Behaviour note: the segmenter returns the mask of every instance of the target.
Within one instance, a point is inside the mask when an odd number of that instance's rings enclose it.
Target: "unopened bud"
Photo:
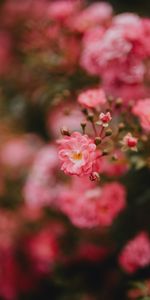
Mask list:
[[[106,148],[104,151],[103,149],[102,155],[104,156],[109,154],[109,152]]]
[[[67,127],[62,127],[60,130],[62,135],[66,136],[64,135],[69,136],[70,136],[70,133]]]
[[[130,109],[134,106],[134,101],[132,100],[131,99],[128,103],[129,110]]]
[[[143,136],[142,134],[141,139],[143,142],[147,142],[148,140],[148,136],[144,135]]]
[[[87,125],[86,121],[82,121],[80,125],[81,125],[83,132],[85,132],[86,125]]]
[[[106,130],[105,135],[107,136],[111,136],[112,135],[112,131],[113,130],[110,129]]]
[[[89,115],[88,113],[88,120],[92,122],[93,122],[94,118],[94,114],[90,113]]]
[[[117,161],[118,160],[118,156],[115,154],[111,157],[112,161]]]
[[[108,102],[111,103],[115,100],[114,99],[112,96],[108,96]]]
[[[117,98],[119,99],[116,99],[115,106],[116,108],[120,108],[121,107],[123,102],[121,98]]]
[[[86,108],[85,108],[83,109],[82,110],[83,114],[87,116],[88,114],[88,112]]]
[[[102,140],[101,139],[100,137],[96,137],[95,140],[95,144],[98,145],[100,144]]]
[[[63,90],[63,96],[65,97],[69,97],[70,95],[70,91],[68,89],[64,89],[66,90]]]
[[[125,124],[124,123],[120,123],[118,127],[119,131],[121,131],[125,129]]]
[[[100,179],[100,177],[98,173],[96,172],[92,172],[89,177],[91,181],[99,181]]]

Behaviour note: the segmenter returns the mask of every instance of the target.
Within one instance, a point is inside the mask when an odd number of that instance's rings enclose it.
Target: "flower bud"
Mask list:
[[[111,136],[112,134],[112,130],[111,129],[107,129],[105,133],[106,136]]]
[[[96,172],[92,172],[89,177],[90,180],[92,181],[96,181],[100,180],[100,177],[98,173]]]
[[[90,113],[89,113],[87,118],[89,118],[87,119],[91,122],[93,122],[94,118],[94,114]]]
[[[98,145],[100,144],[102,140],[101,139],[100,137],[96,137],[95,140],[95,144]]]
[[[116,108],[120,108],[121,107],[123,102],[121,98],[117,98],[119,99],[116,99],[115,106]]]
[[[87,124],[86,121],[83,120],[80,125],[81,125],[81,126],[84,134],[85,130]]]
[[[104,151],[103,149],[102,155],[104,156],[109,154],[109,152],[106,148]]]
[[[70,133],[67,127],[65,127],[65,126],[60,129],[62,135],[66,136],[70,136]]]
[[[119,132],[125,129],[125,124],[122,122],[121,124],[120,122],[118,128]]]

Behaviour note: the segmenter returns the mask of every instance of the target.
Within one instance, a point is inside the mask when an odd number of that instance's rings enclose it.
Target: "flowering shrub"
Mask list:
[[[150,19],[128,12],[116,14],[110,4],[101,1],[88,4],[81,0],[28,0],[24,1],[14,0],[4,0],[0,5],[0,118],[0,292],[0,300],[40,299],[65,300],[83,300],[150,299],[150,220],[149,216],[150,202],[150,49]]]

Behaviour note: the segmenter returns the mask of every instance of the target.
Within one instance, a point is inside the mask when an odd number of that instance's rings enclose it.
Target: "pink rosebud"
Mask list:
[[[119,262],[121,266],[125,271],[129,273],[133,273],[137,271],[138,268],[146,267],[150,262],[150,241],[148,235],[144,232],[139,233],[134,239],[128,242],[128,243],[122,251],[119,257]]]
[[[62,139],[57,142],[60,144],[59,157],[59,159],[62,161],[62,165],[61,170],[63,170],[66,174],[73,175],[83,176],[84,175],[88,175],[92,173],[96,157],[96,146],[92,140],[86,135],[83,135],[77,132],[73,132],[71,136],[66,136]]]
[[[146,100],[141,100],[137,102],[135,106],[134,106],[132,111],[133,113],[134,114],[139,118],[142,128],[148,132],[150,132],[150,99],[144,99]]]
[[[129,133],[125,135],[121,143],[123,145],[122,150],[125,151],[129,149],[131,149],[133,151],[137,151],[137,147],[138,139],[134,137],[133,137],[131,133]]]
[[[104,105],[106,102],[106,97],[104,92],[103,89],[90,89],[82,93],[78,96],[78,102],[82,105],[87,108],[94,108],[100,105]]]
[[[112,119],[110,112],[105,113],[107,114],[101,113],[99,117],[100,121],[99,124],[103,126],[104,127],[108,127],[109,125],[109,123]]]

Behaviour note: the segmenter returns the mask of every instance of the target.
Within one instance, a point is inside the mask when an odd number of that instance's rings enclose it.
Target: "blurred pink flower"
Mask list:
[[[49,4],[48,10],[48,14],[51,19],[57,21],[62,22],[66,22],[68,18],[72,17],[77,11],[78,5],[77,5],[79,1],[62,0],[58,0]]]
[[[52,233],[51,228],[52,227],[48,228],[44,228],[37,233],[27,239],[26,247],[26,251],[29,258],[31,262],[33,269],[37,272],[41,274],[49,272],[51,272],[58,258],[59,249],[58,245],[57,240],[54,233]]]
[[[25,135],[21,137],[17,137],[10,139],[5,143],[2,145],[1,149],[0,158],[3,165],[8,167],[11,168],[20,169],[18,168],[23,168],[30,165],[37,151],[41,146],[42,142],[38,136],[30,134],[31,135]]]
[[[105,227],[106,226],[110,226],[115,218],[116,218],[121,211],[125,208],[126,202],[125,190],[123,186],[118,183],[114,182],[114,183],[107,184],[102,188],[94,186],[93,188],[88,188],[83,191],[75,190],[71,187],[65,187],[60,194],[60,199],[58,203],[58,208],[62,210],[70,219],[73,224],[78,227],[83,228],[91,228],[99,226]]]
[[[79,131],[82,129],[81,128],[80,124],[83,119],[83,115],[79,109],[79,107],[68,102],[64,104],[60,104],[53,109],[53,111],[49,111],[48,114],[47,124],[48,130],[49,133],[54,135],[55,138],[60,137],[61,133],[61,128],[66,127],[72,132],[73,131]]]
[[[145,131],[150,132],[150,100],[148,97],[147,99],[139,100],[133,108],[132,110],[133,114],[135,114],[139,119],[140,123],[142,127]]]
[[[106,98],[104,90],[99,88],[100,89],[89,89],[79,94],[78,98],[78,102],[83,106],[87,108],[95,108],[104,105],[106,102]]]
[[[119,151],[115,151],[114,156],[114,160],[111,159],[113,158],[105,157],[105,156],[101,158],[100,163],[100,173],[103,173],[107,175],[108,176],[119,176],[123,175],[127,171],[129,167],[125,156],[123,152],[118,150]]]
[[[88,29],[97,25],[107,26],[109,23],[112,17],[113,10],[110,4],[106,2],[98,2],[91,4],[91,5],[84,9],[79,13],[75,17],[72,22],[72,25],[74,29],[80,32],[84,32]]]
[[[57,151],[55,147],[50,145],[48,147],[48,145],[44,147],[37,153],[28,177],[23,190],[23,194],[26,204],[30,207],[41,207],[45,205],[50,205],[56,197],[57,193],[55,171],[57,170],[58,166],[58,160]]]
[[[150,29],[149,22],[139,17],[135,14],[126,13],[117,16],[112,19],[112,22],[108,29],[96,35],[93,39],[92,38],[83,39],[83,49],[80,62],[81,66],[87,70],[91,74],[97,75],[101,77],[107,93],[114,96],[118,93],[118,96],[136,99],[140,96],[146,94],[147,89],[145,86],[144,88],[146,72],[146,62],[149,58],[150,54],[147,41],[146,34],[148,35]],[[137,85],[140,85],[137,92],[136,89]],[[127,87],[128,91],[124,94]],[[99,32],[97,28],[95,32]]]
[[[136,272],[139,268],[142,268],[148,266],[150,263],[150,240],[146,232],[140,232],[136,237],[127,243],[127,244],[123,249],[119,257],[119,262],[121,267],[128,273],[132,273]]]
[[[0,34],[0,76],[4,75],[8,75],[7,71],[8,72],[12,62],[12,59],[11,38],[7,32],[1,31]]]

